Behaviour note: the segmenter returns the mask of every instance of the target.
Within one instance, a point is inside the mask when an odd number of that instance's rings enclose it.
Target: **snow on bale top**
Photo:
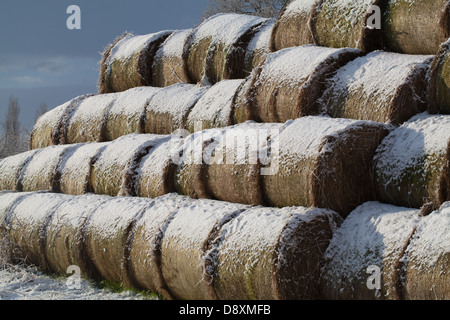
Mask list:
[[[245,68],[249,75],[252,70],[260,65],[265,62],[266,55],[270,53],[270,44],[272,32],[275,24],[276,19],[269,19],[258,27],[256,33],[249,43],[246,51],[245,58]]]
[[[436,208],[445,201],[448,196],[445,189],[448,184],[450,172],[446,169],[450,151],[450,117],[446,115],[430,115],[426,113],[421,113],[412,118],[401,126],[392,131],[384,140],[378,149],[374,158],[376,183],[380,199],[385,202],[408,207],[419,208],[428,202],[434,203]]]

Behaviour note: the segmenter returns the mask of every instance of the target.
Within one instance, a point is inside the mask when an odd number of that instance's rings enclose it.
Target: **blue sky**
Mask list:
[[[21,120],[28,127],[32,126],[35,110],[42,102],[46,102],[50,109],[80,94],[95,92],[99,69],[100,52],[117,36],[126,31],[138,34],[145,34],[163,30],[193,28],[201,22],[201,16],[208,6],[209,0],[41,0],[0,0],[0,121],[4,120],[10,95],[18,97],[21,108]],[[70,5],[78,5],[81,10],[81,30],[69,30],[65,24],[70,15],[65,12]]]

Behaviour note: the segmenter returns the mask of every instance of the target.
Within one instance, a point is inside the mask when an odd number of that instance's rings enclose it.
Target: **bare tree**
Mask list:
[[[30,135],[28,131],[19,121],[20,107],[18,101],[19,100],[12,95],[9,100],[8,110],[6,115],[6,119],[2,125],[3,129],[3,133],[2,138],[0,138],[1,145],[0,146],[0,158],[2,158],[20,153],[28,150],[28,147]]]
[[[205,19],[215,14],[220,13],[237,13],[254,15],[267,18],[273,18],[277,16],[282,8],[288,4],[292,0],[210,0],[208,8],[204,13],[203,16]]]

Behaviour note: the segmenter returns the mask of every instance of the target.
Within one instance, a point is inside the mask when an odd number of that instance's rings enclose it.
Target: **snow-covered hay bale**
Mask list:
[[[277,19],[271,35],[271,51],[274,52],[290,47],[294,47],[314,43],[311,20],[316,9],[323,0],[294,0],[289,3],[280,13]]]
[[[262,178],[264,191],[268,204],[278,207],[297,206],[329,208],[345,216],[357,206],[367,201],[374,199],[375,193],[373,186],[371,164],[376,149],[388,132],[388,125],[373,122],[310,116],[287,122],[285,127],[269,141],[267,154],[271,155],[267,165],[263,166],[268,171]]]
[[[107,112],[105,128],[105,141],[112,141],[124,135],[135,133],[145,133],[145,115],[148,104],[150,100],[161,88],[146,87],[139,87],[130,89],[119,94]]]
[[[175,186],[175,174],[176,166],[173,160],[177,155],[178,147],[182,144],[183,140],[180,136],[173,135],[164,140],[151,149],[147,155],[142,158],[139,165],[136,169],[134,181],[135,190],[134,195],[141,197],[155,198],[176,191]]]
[[[152,85],[156,87],[164,87],[179,83],[189,83],[189,79],[187,73],[187,66],[183,55],[184,53],[184,47],[188,38],[194,29],[176,30],[169,36],[159,48],[155,54],[153,66]]]
[[[237,80],[223,80],[211,86],[208,90],[197,102],[188,115],[185,127],[191,133],[204,129],[226,127],[233,124],[233,117],[234,105],[237,93],[244,80],[239,79]]]
[[[430,202],[434,204],[435,209],[449,199],[449,188],[450,174],[448,162],[450,158],[450,116],[438,115],[430,115],[422,112],[391,132],[383,141],[378,149],[374,158],[375,164],[375,180],[379,201],[405,207],[419,208]]]
[[[290,300],[319,299],[319,281],[320,271],[323,261],[323,255],[336,228],[340,222],[340,218],[335,212],[321,209],[296,207],[279,209],[271,208],[256,207],[242,213],[222,228],[209,256],[214,263],[211,268],[213,272],[213,285],[218,298],[224,300]]]
[[[430,81],[428,89],[428,100],[429,106],[428,111],[431,113],[435,113],[450,114],[450,39],[447,42],[443,43],[431,66],[430,77]]]
[[[238,214],[247,208],[247,206],[202,199],[185,205],[178,210],[168,225],[161,243],[161,257],[162,273],[169,291],[175,299],[192,300],[211,300],[210,273],[210,263],[214,261],[207,255],[210,249],[211,241],[225,224]]]
[[[318,100],[326,86],[326,79],[341,67],[361,54],[360,50],[344,48],[339,49],[320,47],[313,45],[307,45],[299,47],[287,48],[268,55],[265,63],[257,70],[253,74],[256,78],[251,89],[254,93],[250,93],[252,112],[257,113],[257,121],[266,122],[282,122],[304,116],[317,114],[319,110]]]
[[[194,200],[188,197],[183,197],[173,193],[164,196],[158,197],[136,222],[131,234],[132,240],[129,249],[129,265],[130,271],[138,287],[160,294],[167,298],[171,297],[162,274],[161,263],[161,245],[166,229],[174,215],[180,207],[187,205],[192,204]]]
[[[193,198],[210,198],[210,195],[207,189],[206,176],[207,164],[211,155],[210,150],[214,145],[215,141],[223,134],[224,128],[214,128],[202,131],[198,131],[186,137],[176,152],[173,161],[176,165],[175,176],[175,188],[178,193],[189,196]]]
[[[410,300],[450,300],[450,281],[449,277],[450,255],[450,202],[447,202],[438,210],[423,218],[418,224],[417,229],[405,254],[405,276],[406,280],[405,289],[405,299]]]
[[[49,270],[49,265],[46,259],[45,252],[45,246],[47,235],[46,228],[53,214],[57,208],[65,204],[71,198],[69,196],[58,194],[36,192],[30,194],[16,202],[10,210],[7,226],[9,231],[9,239],[15,248],[18,255],[14,257],[18,261],[22,260],[28,264],[37,266],[45,270]]]
[[[270,50],[272,30],[273,30],[275,23],[275,19],[269,19],[257,27],[255,34],[252,39],[249,43],[246,51],[245,58],[245,64],[246,76],[251,73],[253,69],[263,64],[265,60],[267,55],[271,52]]]
[[[439,46],[450,37],[450,3],[446,0],[389,0],[384,17],[384,38],[387,50],[401,53],[412,54],[435,54],[439,51]]]
[[[62,156],[57,168],[55,176],[57,190],[54,191],[72,195],[81,195],[92,191],[91,182],[91,172],[93,165],[103,150],[109,144],[106,142],[104,143],[92,143],[80,144],[68,150]]]
[[[208,83],[213,84],[224,79],[239,79],[245,77],[244,64],[246,50],[249,42],[256,31],[256,27],[263,23],[266,19],[250,15],[230,13],[222,13],[213,16],[204,21],[197,27],[193,30],[186,43],[184,55],[186,60],[188,75],[191,83]]]
[[[247,121],[254,120],[256,119],[255,111],[252,107],[250,103],[252,100],[252,95],[254,94],[252,90],[254,84],[257,78],[254,74],[258,71],[260,72],[261,69],[255,68],[250,76],[246,78],[237,91],[234,104],[233,119],[233,124],[243,123]]]
[[[333,117],[376,121],[398,125],[406,121],[416,114],[427,110],[426,99],[427,86],[426,75],[429,70],[433,56],[409,55],[379,51],[374,51],[365,56],[357,58],[338,70],[329,82],[328,88],[321,99],[325,113]]]
[[[376,24],[381,22],[381,17],[378,13],[382,14],[387,0],[323,0],[314,13],[313,20],[313,36],[317,45],[329,47],[340,48],[347,47],[360,49],[365,52],[368,52],[382,48],[383,39],[381,26]]]
[[[110,93],[92,96],[85,99],[67,115],[67,118],[64,124],[64,134],[61,141],[62,144],[71,144],[87,142],[100,142],[107,141],[106,136],[106,126],[109,110],[119,95],[118,93]]]
[[[86,250],[83,231],[87,218],[101,205],[109,199],[110,197],[87,194],[70,198],[63,206],[59,206],[54,212],[46,227],[45,252],[45,256],[47,260],[49,269],[53,272],[66,275],[68,267],[75,265],[79,267],[82,275],[92,279],[99,279],[98,273],[87,255]]]
[[[55,146],[51,146],[41,149],[41,151],[34,154],[27,164],[23,166],[20,173],[16,190],[20,192],[35,191],[56,191],[59,189],[58,184],[57,169],[64,154],[78,147],[80,145],[59,145]]]
[[[104,149],[93,166],[91,176],[91,184],[93,193],[113,196],[122,195],[132,195],[133,185],[133,169],[138,166],[141,160],[149,151],[149,150],[167,137],[148,134],[131,134],[119,138],[109,143]]]
[[[256,205],[260,205],[264,204],[264,198],[261,183],[262,171],[262,167],[270,156],[270,155],[260,152],[267,149],[267,142],[271,136],[279,133],[283,125],[278,123],[265,124],[250,122],[245,123],[226,128],[221,135],[216,136],[216,140],[207,147],[206,183],[209,196],[214,199],[230,202]]]
[[[159,47],[173,31],[161,31],[145,35],[134,35],[127,33],[118,38],[109,46],[104,51],[101,62],[101,70],[98,83],[99,93],[107,93],[124,91],[133,87],[148,86],[152,85],[152,68],[156,52]]]
[[[145,119],[145,132],[155,134],[170,134],[179,128],[184,130],[188,114],[197,102],[207,91],[209,87],[201,87],[193,84],[179,83],[162,89],[152,97],[147,107]]]
[[[77,107],[79,103],[91,95],[84,95],[75,98],[51,110],[40,116],[33,127],[30,139],[30,149],[44,148],[53,145],[58,145],[61,141],[61,136],[64,132],[63,126],[65,117],[72,109]]]
[[[146,209],[153,203],[147,199],[126,197],[114,197],[103,203],[88,217],[84,227],[83,234],[87,254],[98,272],[101,279],[118,283],[122,283],[125,287],[130,287],[134,284],[129,267],[129,248],[131,240],[130,236],[133,226]]]
[[[403,280],[404,274],[401,262],[407,246],[415,230],[416,223],[419,218],[419,210],[394,206],[377,202],[367,202],[357,208],[346,218],[341,226],[335,233],[325,253],[325,261],[321,277],[322,298],[332,300],[399,300],[403,298]]]
[[[0,180],[0,190],[16,191],[18,184],[22,168],[27,165],[28,162],[41,150],[35,149],[14,155],[0,160],[0,173],[1,171]]]

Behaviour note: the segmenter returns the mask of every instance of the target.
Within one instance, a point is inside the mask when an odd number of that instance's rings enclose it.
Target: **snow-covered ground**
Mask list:
[[[63,277],[57,278],[40,273],[36,268],[22,266],[2,265],[0,262],[0,300],[134,300],[153,299],[146,296],[131,291],[127,291],[120,293],[115,293],[109,290],[99,288],[87,280],[81,279],[80,285],[80,289],[72,289],[68,279]]]

